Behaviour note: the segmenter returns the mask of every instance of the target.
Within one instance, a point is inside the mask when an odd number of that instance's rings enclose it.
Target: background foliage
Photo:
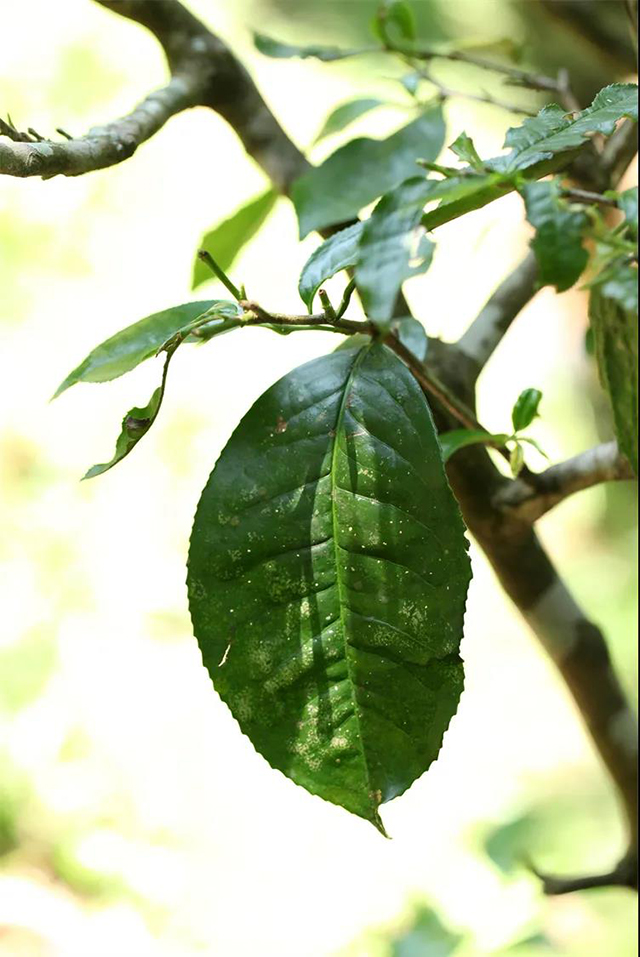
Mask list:
[[[1,494],[4,533],[0,549],[4,630],[0,648],[1,798],[0,953],[12,954],[200,954],[410,955],[503,953],[515,940],[530,940],[514,954],[632,955],[630,895],[616,889],[542,902],[536,884],[518,864],[524,839],[539,866],[596,868],[621,838],[611,792],[555,675],[500,594],[477,551],[463,650],[468,684],[444,752],[429,774],[386,811],[391,843],[271,773],[212,693],[190,633],[181,581],[190,518],[214,457],[247,407],[280,373],[333,347],[328,336],[278,338],[260,329],[221,339],[215,351],[178,354],[172,369],[171,396],[161,422],[127,463],[98,483],[76,484],[89,461],[101,461],[117,430],[113,410],[128,408],[154,388],[157,370],[141,368],[105,391],[86,386],[82,397],[46,404],[63,374],[96,344],[128,322],[187,297],[198,237],[268,186],[220,119],[198,110],[175,119],[124,166],[72,180],[1,182],[0,240],[2,369]],[[75,131],[122,111],[165,74],[160,51],[145,32],[79,0],[54,11],[30,1],[14,9],[0,84],[0,101],[38,129],[61,124]],[[574,289],[557,299],[547,289],[525,312],[485,372],[480,393],[480,418],[496,432],[505,431],[524,375],[545,394],[533,432],[553,458],[566,457],[609,433],[608,413],[583,343],[586,294]],[[252,50],[246,25],[260,22],[294,42],[357,42],[367,3],[299,5],[191,4],[243,53],[270,103],[299,144],[312,144],[330,107],[354,95],[387,95],[389,85],[353,64],[266,61]],[[582,603],[607,629],[621,677],[632,695],[632,502],[626,489],[591,489],[543,520],[542,529]],[[427,277],[413,279],[408,292],[431,334],[453,340],[522,254],[531,235],[513,195],[466,221],[442,227],[438,255]],[[268,225],[233,267],[260,301],[297,311],[296,275],[318,240],[297,244],[293,211],[279,202]],[[420,21],[436,38],[475,39],[499,19],[504,36],[544,36],[550,25],[535,3],[418,3]],[[600,54],[554,21],[554,41],[526,49],[535,66],[574,69],[583,99],[612,79],[626,79],[624,53]],[[509,115],[457,99],[446,106],[451,129],[471,129],[481,156],[497,153]],[[399,118],[385,109],[358,120],[363,135],[392,131]],[[340,135],[312,148],[316,162],[335,148]],[[448,64],[442,74],[459,86],[465,79]],[[213,282],[197,298],[222,294]]]

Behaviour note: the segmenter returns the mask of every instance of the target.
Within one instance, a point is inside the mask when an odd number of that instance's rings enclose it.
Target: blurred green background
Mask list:
[[[439,759],[426,776],[384,810],[390,842],[361,821],[297,788],[258,757],[212,689],[188,622],[184,567],[190,523],[201,488],[238,418],[268,385],[292,366],[334,348],[334,336],[318,333],[281,338],[258,328],[177,355],[160,421],[127,461],[101,479],[78,483],[87,467],[111,454],[123,412],[150,396],[158,371],[153,361],[108,386],[79,386],[49,405],[58,383],[97,342],[144,315],[189,298],[193,256],[202,233],[266,187],[264,178],[222,119],[200,108],[176,117],[122,166],[72,179],[0,181],[0,589],[3,622],[0,650],[0,957],[246,957],[482,957],[490,954],[625,957],[636,953],[634,896],[612,888],[545,901],[523,862],[556,871],[606,870],[622,851],[624,838],[613,792],[559,678],[496,585],[477,548],[463,646],[468,685]],[[1,111],[47,135],[58,125],[75,134],[125,111],[166,77],[162,52],[145,30],[85,0],[26,0],[2,8]],[[192,0],[190,8],[225,38],[248,66],[278,118],[299,145],[308,149],[331,107],[362,92],[401,99],[400,70],[383,58],[332,64],[269,61],[251,49],[252,28],[295,42],[354,43],[366,35],[374,3]],[[502,431],[521,388],[540,387],[545,397],[533,433],[554,460],[611,435],[608,412],[585,348],[586,293],[544,291],[522,314],[481,377],[478,412],[488,428]],[[467,43],[508,38],[523,44],[524,62],[548,71],[570,66],[580,98],[634,70],[621,4],[430,0],[414,4],[423,33],[433,42]],[[583,492],[543,519],[539,530],[578,598],[605,631],[622,681],[635,702],[635,499],[623,486]],[[519,197],[511,196],[441,229],[431,272],[407,283],[408,299],[430,334],[454,340],[527,247],[529,236]],[[297,273],[319,239],[298,243],[294,214],[284,199],[231,271],[259,302],[281,311],[298,311]],[[446,105],[450,143],[465,128],[483,155],[498,152],[512,115],[456,98]],[[389,109],[362,119],[354,129],[310,149],[317,161],[356,132],[380,137],[401,123],[400,113]],[[442,63],[433,71],[452,87],[500,91],[494,77]],[[538,107],[541,98],[522,90],[506,90],[507,98]],[[596,17],[595,41],[576,13]]]

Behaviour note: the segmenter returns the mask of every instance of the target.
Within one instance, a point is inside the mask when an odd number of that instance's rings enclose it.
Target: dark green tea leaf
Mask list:
[[[271,387],[244,417],[221,455],[200,500],[191,537],[188,578],[191,615],[204,660],[215,687],[259,752],[299,785],[383,828],[377,808],[405,791],[434,761],[462,690],[463,676],[459,647],[470,570],[461,518],[445,477],[435,430],[424,395],[406,367],[385,347],[376,342],[359,349],[342,350],[298,368]]]

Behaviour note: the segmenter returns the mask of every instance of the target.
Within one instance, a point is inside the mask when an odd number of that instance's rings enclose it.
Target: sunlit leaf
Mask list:
[[[227,271],[242,248],[254,237],[269,215],[277,200],[277,193],[273,190],[268,190],[239,209],[232,215],[204,235],[197,249],[204,249],[212,255],[222,270]],[[204,282],[213,279],[210,268],[196,255],[193,268],[192,289],[196,288]]]
[[[470,569],[460,513],[444,476],[435,429],[423,393],[404,364],[380,343],[335,353],[299,367],[270,388],[244,417],[219,459],[198,505],[190,547],[188,581],[191,615],[204,660],[215,686],[258,751],[293,781],[381,827],[378,807],[404,792],[434,761],[462,689],[462,665],[458,653]]]
[[[312,169],[295,182],[292,189],[292,197],[298,217],[301,239],[313,230],[345,222],[355,218],[362,208],[416,173],[416,160],[421,157],[435,160],[442,147],[445,133],[441,109],[437,107],[429,110],[384,140],[358,138],[341,147],[319,166]]]
[[[385,101],[375,98],[358,98],[344,103],[335,108],[328,116],[316,138],[316,142],[326,137],[341,131],[360,117],[380,106],[385,105]]]
[[[514,431],[519,431],[528,427],[538,414],[538,409],[542,396],[542,391],[532,388],[528,388],[520,393],[512,409],[512,422]]]

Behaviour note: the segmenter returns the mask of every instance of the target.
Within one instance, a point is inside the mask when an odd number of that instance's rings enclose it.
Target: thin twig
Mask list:
[[[601,194],[587,190],[578,188],[562,188],[562,196],[575,202],[589,205],[594,203],[615,208],[619,208],[616,200]]]
[[[473,93],[448,87],[437,80],[424,69],[418,69],[417,71],[423,79],[437,88],[442,98],[457,97],[464,98],[472,101],[496,106],[512,113],[530,116],[536,116],[538,111],[530,109],[526,107],[506,102],[496,98],[485,92],[479,93]]]
[[[442,59],[463,63],[507,76],[512,84],[523,86],[538,91],[559,91],[558,81],[554,78],[528,71],[505,64],[493,62],[464,51],[439,51],[432,48],[416,48],[394,42],[392,46],[386,47],[391,52],[396,52],[417,59],[425,60]]]

